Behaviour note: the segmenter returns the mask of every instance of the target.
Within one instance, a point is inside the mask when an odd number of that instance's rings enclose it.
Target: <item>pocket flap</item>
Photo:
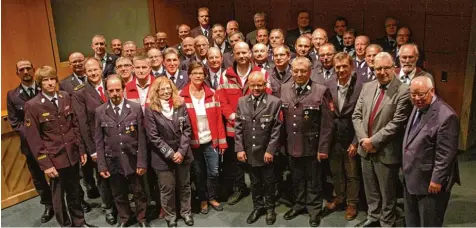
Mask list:
[[[101,127],[113,127],[116,125],[112,122],[101,122]]]

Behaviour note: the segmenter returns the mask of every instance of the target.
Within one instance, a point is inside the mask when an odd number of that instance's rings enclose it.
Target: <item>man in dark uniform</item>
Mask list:
[[[50,179],[53,203],[56,219],[61,226],[71,226],[92,227],[85,222],[84,215],[81,205],[79,191],[80,187],[79,178],[79,160],[82,166],[87,160],[83,145],[77,140],[81,137],[77,125],[77,121],[73,113],[71,99],[68,93],[63,91],[56,91],[58,81],[58,77],[54,68],[47,66],[42,66],[36,71],[35,75],[37,82],[41,87],[42,92],[27,102],[25,106],[25,135],[28,140],[32,154],[37,161],[41,169]],[[64,198],[65,193],[68,207],[67,212]]]
[[[273,225],[276,220],[275,206],[276,196],[276,182],[273,159],[274,155],[277,151],[282,121],[280,117],[281,101],[276,97],[265,93],[266,85],[265,75],[259,71],[255,71],[249,75],[247,82],[252,93],[239,98],[236,114],[235,125],[235,149],[239,161],[246,162],[251,165],[251,171],[250,173],[252,197],[254,208],[247,220],[247,224],[252,224],[258,220],[260,216],[266,213],[266,225]]]
[[[105,78],[111,74],[115,74],[115,63],[118,57],[116,55],[107,53],[106,50],[107,45],[105,37],[102,35],[95,35],[92,39],[91,49],[92,48],[94,52],[94,57],[100,60],[103,74],[104,79]]]
[[[320,224],[320,215],[322,208],[320,169],[321,169],[320,161],[328,158],[332,134],[333,122],[332,112],[333,108],[331,95],[329,89],[322,85],[314,82],[310,80],[311,70],[311,63],[309,59],[302,57],[298,57],[292,63],[292,71],[294,83],[288,83],[282,86],[281,96],[285,125],[285,130],[287,137],[287,152],[290,156],[290,166],[292,175],[295,203],[290,211],[285,213],[284,220],[290,220],[296,217],[307,209],[310,216],[309,221],[310,226],[315,227]]]
[[[91,159],[88,163],[97,170],[97,157],[96,148],[94,144],[95,126],[95,108],[108,101],[105,94],[105,87],[102,78],[101,62],[95,58],[88,58],[84,64],[88,81],[83,84],[78,86],[74,89],[75,91],[72,95],[72,107],[78,121],[82,140],[81,141],[85,148]],[[111,225],[115,224],[116,222],[115,210],[113,208],[113,201],[109,181],[103,179],[96,171],[96,176],[101,194],[102,202],[103,203],[102,207],[105,212],[105,218],[107,223]]]
[[[27,165],[32,177],[32,180],[36,190],[40,196],[40,203],[45,205],[45,209],[41,217],[41,222],[46,223],[52,218],[54,213],[52,203],[52,198],[50,188],[43,173],[31,152],[27,142],[27,138],[25,137],[24,114],[24,106],[26,102],[37,95],[41,90],[40,86],[35,83],[34,78],[34,68],[32,64],[29,60],[19,60],[16,65],[16,73],[21,81],[21,85],[7,93],[7,100],[8,120],[13,129],[18,133],[21,141],[20,147],[22,152],[25,156]]]
[[[143,127],[143,116],[140,104],[128,101],[123,98],[125,84],[119,76],[114,75],[110,75],[107,80],[107,91],[111,102],[105,103],[96,108],[95,117],[95,143],[97,155],[98,169],[102,177],[110,180],[111,187],[118,212],[120,220],[120,227],[132,225],[132,220],[130,218],[133,214],[130,207],[128,199],[129,188],[134,195],[136,211],[136,217],[140,227],[149,227],[145,217],[146,205],[146,198],[140,178],[147,170],[147,150],[145,132]]]
[[[329,88],[336,81],[337,77],[334,68],[333,58],[336,53],[336,50],[333,44],[329,43],[326,43],[319,48],[318,52],[319,56],[319,60],[322,64],[322,68],[316,68],[312,72],[311,80],[314,82],[325,85]]]

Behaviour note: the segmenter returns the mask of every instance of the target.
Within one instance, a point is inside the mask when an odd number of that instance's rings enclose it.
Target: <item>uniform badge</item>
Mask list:
[[[63,98],[63,96],[61,94],[57,95],[61,98]]]
[[[37,160],[41,160],[46,158],[46,155],[42,155],[38,157],[37,156]]]
[[[45,98],[42,98],[41,101],[41,103],[44,103],[45,102]]]
[[[27,118],[26,120],[25,118],[25,124],[27,127],[31,126],[31,119]]]
[[[180,75],[180,79],[183,79],[183,75]]]
[[[266,125],[263,123],[262,125],[261,123],[261,127],[264,131],[264,129]]]
[[[126,104],[126,108],[130,108],[130,105],[128,104]]]
[[[304,112],[305,116],[304,114],[304,119],[306,119],[306,121],[309,117],[309,111],[306,111]]]
[[[126,134],[129,134],[130,132],[130,127],[128,126],[126,126]]]
[[[42,113],[42,116],[45,117],[50,115],[50,113],[45,112],[47,113]]]
[[[130,131],[134,131],[135,130],[134,125],[131,125],[130,127]]]

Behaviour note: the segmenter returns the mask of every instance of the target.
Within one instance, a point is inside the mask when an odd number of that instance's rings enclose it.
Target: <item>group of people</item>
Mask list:
[[[452,186],[459,182],[458,165],[456,157],[459,129],[458,117],[452,108],[436,95],[434,78],[424,70],[423,52],[410,40],[410,28],[399,26],[395,18],[385,19],[386,36],[371,43],[368,37],[347,28],[347,20],[341,16],[335,20],[335,36],[329,38],[323,28],[313,29],[309,24],[311,13],[302,10],[297,17],[298,28],[285,33],[280,29],[267,30],[265,13],[257,13],[254,17],[256,29],[245,36],[239,29],[238,21],[229,21],[226,27],[220,24],[210,25],[209,9],[198,8],[199,26],[193,29],[184,24],[177,26],[180,43],[172,47],[167,45],[167,34],[163,32],[143,37],[143,50],[139,50],[135,42],[112,39],[111,44],[112,53],[107,53],[105,36],[95,35],[92,39],[93,56],[87,58],[77,51],[68,57],[73,74],[60,81],[55,68],[48,66],[34,67],[30,61],[23,59],[16,63],[16,72],[22,83],[7,93],[8,119],[21,138],[21,146],[36,188],[46,209],[40,220],[47,223],[54,215],[61,226],[93,226],[85,222],[84,213],[92,210],[84,198],[101,198],[106,221],[110,225],[129,226],[138,222],[140,227],[147,227],[151,216],[156,215],[166,220],[169,227],[176,227],[179,216],[187,226],[195,225],[191,210],[192,194],[199,198],[200,214],[208,214],[210,207],[217,211],[224,211],[222,193],[226,196],[228,205],[236,205],[248,192],[244,174],[249,172],[253,205],[246,222],[253,225],[263,215],[268,226],[276,222],[275,206],[282,202],[291,207],[282,217],[289,221],[306,212],[309,216],[309,226],[319,226],[322,216],[337,210],[345,210],[344,219],[355,220],[361,201],[367,208],[367,218],[357,226],[394,226],[396,221],[396,200],[401,194],[405,200],[405,221],[407,226],[442,226]],[[131,209],[129,195],[133,196],[135,212]],[[86,191],[80,185],[81,177]]]

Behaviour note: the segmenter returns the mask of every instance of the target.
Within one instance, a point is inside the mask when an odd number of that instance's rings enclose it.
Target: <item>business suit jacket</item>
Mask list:
[[[337,75],[335,71],[336,70],[333,70],[331,75],[328,80],[324,77],[324,73],[325,69],[324,68],[320,68],[312,71],[311,78],[312,81],[325,86],[329,88],[334,84],[337,79]]]
[[[204,84],[208,86],[210,88],[215,90],[217,89],[212,86],[213,77],[212,79],[211,76],[209,72],[209,70],[207,67],[206,72],[207,70],[207,75],[205,79],[204,80]],[[227,68],[223,68],[223,67],[217,72],[220,72],[220,75],[216,75],[218,76],[217,81],[218,84],[216,86],[217,88],[220,81],[221,73],[222,73],[227,70],[225,69]]]
[[[281,94],[282,108],[284,116],[284,125],[287,138],[287,153],[292,157],[315,156],[319,153],[329,154],[333,128],[332,99],[329,89],[322,85],[309,80],[305,90],[298,96],[297,96],[294,82],[288,82],[282,86]]]
[[[434,86],[436,85],[434,79],[434,78],[431,74],[427,72],[422,70],[421,68],[417,67],[416,68],[416,69],[414,77],[421,76],[425,76],[430,78]],[[395,71],[397,77],[399,77],[401,70],[401,68],[396,68]]]
[[[206,35],[202,32],[201,27],[200,25],[194,28],[190,31],[191,36],[194,38],[199,35]],[[211,27],[210,25],[208,31],[208,35],[207,37],[209,41],[211,43],[210,41],[212,41],[212,34]]]
[[[313,47],[309,53],[309,56],[311,60],[312,64],[312,68],[313,72],[315,70],[320,70],[322,68],[322,64],[318,57],[318,52],[317,54],[315,50],[314,49]]]
[[[106,53],[106,64],[103,70],[103,77],[104,79],[107,78],[108,75],[115,74],[115,65],[116,61],[118,58],[117,56],[109,53]]]
[[[20,144],[21,152],[26,155],[32,154],[31,153],[25,134],[25,127],[24,122],[25,112],[24,114],[25,103],[34,97],[29,97],[28,92],[24,90],[21,84],[18,87],[12,90],[8,91],[7,96],[7,104],[8,120],[13,130],[19,134],[20,138]],[[36,95],[41,92],[41,88],[37,85],[35,93]]]
[[[188,72],[189,65],[194,61],[201,62],[201,61],[197,59],[196,55],[195,55],[190,58],[180,63],[179,69],[185,72]],[[208,68],[208,61],[204,64],[206,68],[207,66]]]
[[[70,74],[70,75],[62,80],[61,79],[60,86],[60,90],[62,90],[68,92],[71,96],[73,93],[75,88],[80,85],[83,84],[81,81],[74,76],[74,74]],[[85,79],[85,83],[87,81],[86,77]]]
[[[438,97],[430,106],[426,113],[421,116],[420,123],[412,128],[413,123],[418,109],[414,107],[408,122],[403,141],[403,172],[406,187],[411,194],[418,195],[424,195],[428,194],[428,187],[431,181],[442,185],[442,191],[450,191],[454,183],[460,184],[460,180],[458,167],[457,156],[459,128],[459,123],[457,115],[453,109],[446,103]]]
[[[390,53],[395,49],[396,45],[396,39],[393,44],[393,46],[390,42],[387,35],[384,35],[386,36],[377,39],[372,42],[373,43],[380,45],[383,49],[384,52],[386,52]]]
[[[178,72],[178,76],[175,80],[175,84],[178,90],[180,90],[187,84],[189,80],[187,72],[179,69]],[[164,76],[165,77],[169,77],[165,73],[159,76],[160,77]]]
[[[95,109],[95,150],[97,153],[98,172],[108,171],[112,174],[119,174],[127,176],[136,172],[136,168],[147,168],[147,155],[146,136],[143,121],[143,115],[141,107],[139,104],[125,100],[121,109],[121,114],[117,117],[110,102],[102,104]]]
[[[276,68],[276,67],[267,70],[267,71],[269,75],[270,82],[272,93],[272,95],[277,97],[281,97],[281,86],[288,82],[293,82],[293,80],[291,71],[291,67],[290,64],[284,76],[281,79]]]
[[[335,35],[329,38],[329,42],[333,44],[336,50],[336,52],[340,52],[344,50],[343,39],[342,37],[342,46],[337,37],[337,35]]]
[[[162,114],[152,109],[148,106],[145,111],[145,122],[148,138],[152,146],[151,161],[151,166],[155,169],[160,171],[173,170],[177,164],[172,161],[173,155],[176,152],[181,153],[184,158],[183,163],[189,164],[193,161],[193,157],[190,146],[191,135],[192,133],[191,126],[189,120],[188,113],[184,104],[183,104],[178,108],[173,110],[173,116],[171,121]]]
[[[64,91],[57,92],[58,108],[41,93],[25,103],[25,136],[28,141],[32,154],[36,159],[42,171],[52,167],[60,169],[73,166],[80,160],[80,155],[84,154],[84,147],[79,141],[81,136],[79,130],[77,120],[72,109],[71,99],[68,93]]]
[[[372,81],[374,81],[376,78],[375,74],[373,77],[369,77],[369,70],[370,70],[368,66],[365,67],[361,68],[356,68],[355,71],[357,79],[360,84],[366,83]],[[398,77],[398,74],[395,76]]]
[[[362,86],[357,80],[355,74],[352,74],[350,84],[347,91],[344,104],[341,111],[339,108],[338,101],[338,97],[337,80],[330,88],[333,100],[334,108],[333,112],[334,116],[334,127],[333,142],[334,146],[339,146],[343,149],[346,150],[349,146],[351,144],[357,145],[357,140],[355,136],[355,132],[352,121],[352,115],[353,113],[362,88]]]
[[[247,33],[249,34],[246,34],[245,42],[249,44],[250,46],[251,47],[257,43],[256,39],[257,33],[257,29],[253,30],[254,31]]]
[[[394,77],[387,86],[384,97],[375,116],[372,127],[373,134],[370,138],[371,142],[376,150],[376,156],[378,156],[379,161],[385,164],[400,164],[402,159],[402,152],[401,152],[404,129],[411,111],[412,106],[409,97],[408,86],[404,84]],[[369,118],[373,109],[374,97],[380,85],[377,79],[363,85],[363,87],[358,100],[352,117],[353,123],[357,138],[359,142],[364,138],[369,137],[368,132],[368,126]],[[362,157],[366,157],[367,153],[359,145],[358,152]]]
[[[295,45],[296,41],[301,35],[300,29],[299,28],[295,28],[297,29],[288,30],[286,34],[286,43],[291,50],[295,52]],[[313,32],[313,28],[309,26],[304,31],[307,33],[311,33]]]
[[[96,127],[95,120],[96,108],[104,103],[99,94],[92,84],[90,82],[86,82],[84,85],[78,86],[75,89],[72,95],[72,107],[75,114],[77,118],[81,135],[81,141],[89,154],[90,155],[96,153],[96,149],[95,140],[94,141]]]
[[[216,47],[220,49],[221,52],[222,50],[222,56],[225,53],[232,51],[232,50],[231,46],[227,40],[223,41],[225,45],[223,50],[220,48],[222,48],[221,44],[219,47],[215,42],[214,40],[210,45],[210,47]]]

